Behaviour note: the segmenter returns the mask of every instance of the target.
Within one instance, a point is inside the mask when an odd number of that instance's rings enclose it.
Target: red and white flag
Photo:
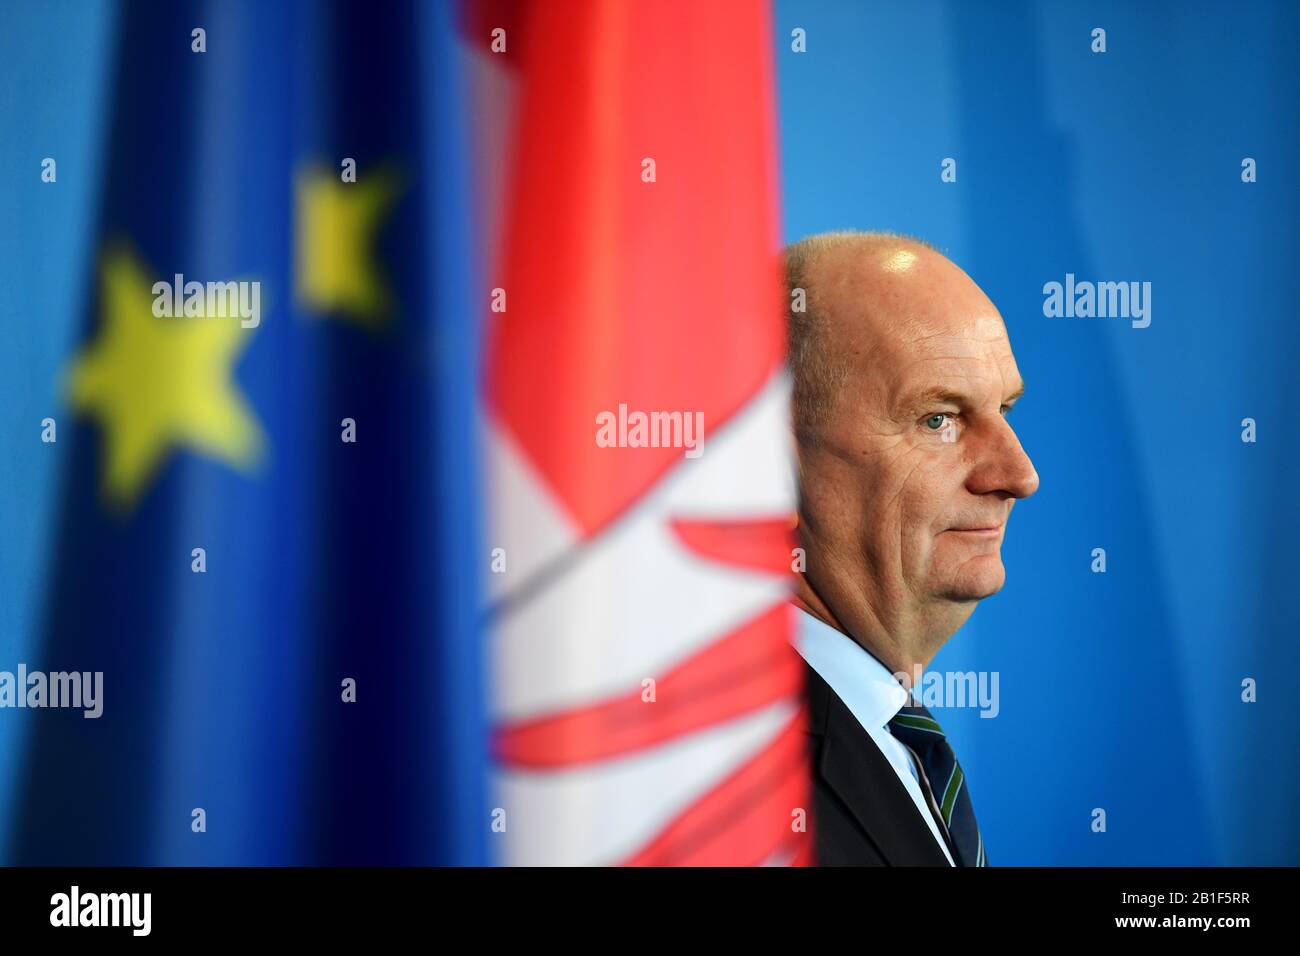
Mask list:
[[[510,123],[493,140],[512,157],[497,191],[500,207],[489,286],[499,288],[489,339],[486,409],[490,548],[499,548],[497,573],[490,574],[492,689],[499,861],[509,864],[757,865],[811,862],[811,818],[800,661],[790,642],[791,518],[795,505],[783,356],[785,303],[779,274],[773,52],[767,2],[632,2],[488,4],[470,20],[492,101],[510,105]]]

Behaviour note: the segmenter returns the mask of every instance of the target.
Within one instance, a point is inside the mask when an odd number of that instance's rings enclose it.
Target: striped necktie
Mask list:
[[[987,866],[987,860],[963,772],[939,724],[924,706],[903,706],[890,723],[891,733],[914,751],[928,780],[943,823],[955,849],[958,866]]]

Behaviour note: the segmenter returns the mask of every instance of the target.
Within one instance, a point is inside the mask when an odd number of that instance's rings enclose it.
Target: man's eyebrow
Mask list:
[[[948,386],[928,386],[904,394],[897,404],[897,410],[902,413],[911,414],[918,411],[927,410],[935,405],[948,404],[964,406],[970,403],[969,395]],[[1016,391],[1003,400],[1002,404],[1007,405],[1013,403],[1023,396],[1025,389],[1023,379]]]
[[[947,386],[929,386],[906,393],[902,396],[897,404],[897,409],[902,412],[910,413],[928,409],[933,406],[943,404],[964,405],[969,402],[968,396]]]

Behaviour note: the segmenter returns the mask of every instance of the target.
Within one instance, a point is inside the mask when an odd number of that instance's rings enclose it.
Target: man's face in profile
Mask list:
[[[976,601],[998,592],[1006,577],[999,552],[1014,501],[1034,493],[1039,478],[1005,417],[1024,389],[1002,321],[994,305],[959,268],[931,249],[894,240],[863,249],[828,250],[816,265],[813,285],[843,377],[812,443],[801,442],[802,526],[822,557],[838,563],[837,574],[862,590],[849,600],[864,599],[881,625],[901,629],[945,622],[959,606],[964,620]]]

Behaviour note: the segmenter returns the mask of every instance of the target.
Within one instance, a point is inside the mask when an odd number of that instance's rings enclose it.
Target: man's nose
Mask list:
[[[1039,476],[1011,426],[1004,418],[1000,418],[989,437],[987,443],[980,451],[980,460],[972,471],[969,480],[970,491],[975,494],[1004,493],[1014,498],[1026,498],[1037,492],[1039,485]]]

